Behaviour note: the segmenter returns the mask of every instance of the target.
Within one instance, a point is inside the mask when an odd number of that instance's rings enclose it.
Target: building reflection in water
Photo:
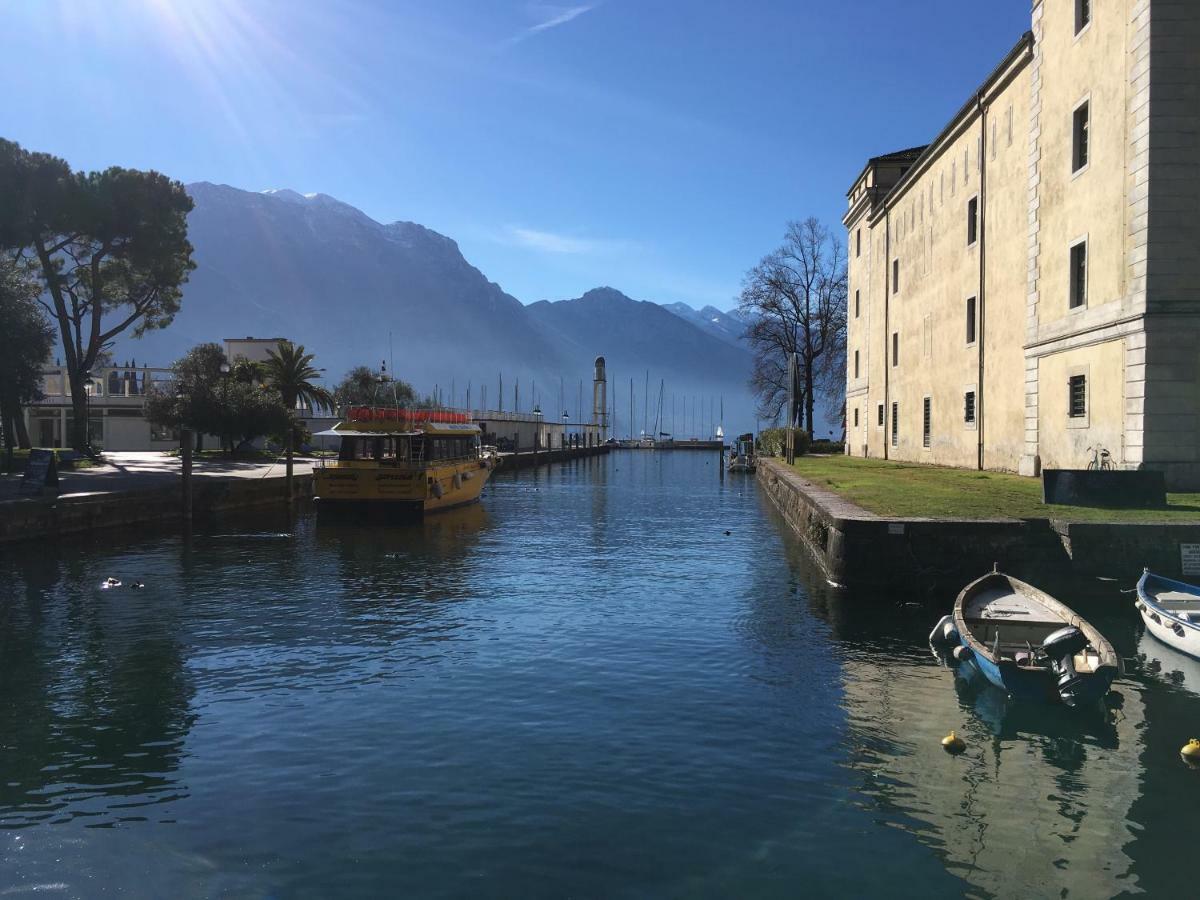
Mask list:
[[[1125,849],[1131,841],[1130,810],[1141,789],[1138,733],[1144,718],[1140,690],[1120,682],[1107,709],[1076,711],[1048,704],[1014,704],[974,671],[951,672],[915,651],[880,654],[877,648],[870,653],[851,652],[842,667],[845,711],[848,717],[846,766],[860,774],[862,792],[894,817],[891,823],[907,830],[942,856],[947,869],[983,891],[1002,896],[1111,896],[1134,886],[1133,864]],[[968,749],[961,757],[948,756],[939,741],[952,728],[967,741]]]
[[[0,828],[84,818],[99,824],[144,820],[170,814],[152,809],[188,794],[177,778],[183,744],[195,718],[190,706],[193,688],[185,668],[173,603],[164,597],[101,590],[95,572],[73,551],[69,562],[48,546],[35,553],[12,554],[3,574],[12,590],[6,603],[0,604],[0,789]]]

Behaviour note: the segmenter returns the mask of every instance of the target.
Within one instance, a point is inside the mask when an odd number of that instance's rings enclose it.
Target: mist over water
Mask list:
[[[829,589],[749,477],[719,479],[716,454],[620,451],[603,458],[496,476],[480,505],[389,530],[325,525],[306,513],[291,534],[275,513],[222,519],[185,536],[155,525],[0,550],[0,893],[41,889],[55,896],[307,896],[786,897],[823,894],[905,896],[1087,896],[1184,890],[1200,777],[1177,758],[1200,714],[1200,666],[1139,638],[1131,601],[1113,585],[1081,585],[1075,599],[1129,660],[1150,654],[1118,682],[1110,713],[1081,717],[1056,707],[1012,707],[992,690],[960,682],[930,654],[924,638],[943,606],[912,605],[909,597],[849,596]],[[937,743],[952,727],[969,742],[963,757],[948,757]],[[106,576],[145,582],[145,590],[99,588]]]

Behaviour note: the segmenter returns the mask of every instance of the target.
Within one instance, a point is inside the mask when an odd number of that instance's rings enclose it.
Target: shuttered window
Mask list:
[[[923,430],[922,435],[923,447],[927,449],[931,446],[931,398],[926,396],[923,400]]]
[[[1087,398],[1086,375],[1074,375],[1069,378],[1069,416],[1073,418],[1085,417],[1087,413]]]

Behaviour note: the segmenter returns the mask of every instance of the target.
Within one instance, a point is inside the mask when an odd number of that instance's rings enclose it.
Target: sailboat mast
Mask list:
[[[645,437],[648,424],[648,368],[645,373],[644,396],[643,421],[642,437]]]

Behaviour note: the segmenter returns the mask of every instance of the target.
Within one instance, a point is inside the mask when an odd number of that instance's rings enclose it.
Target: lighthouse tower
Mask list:
[[[598,356],[595,360],[595,365],[593,385],[593,400],[592,423],[597,435],[597,443],[602,443],[608,439],[608,429],[607,384],[606,377],[605,360],[603,356]]]

